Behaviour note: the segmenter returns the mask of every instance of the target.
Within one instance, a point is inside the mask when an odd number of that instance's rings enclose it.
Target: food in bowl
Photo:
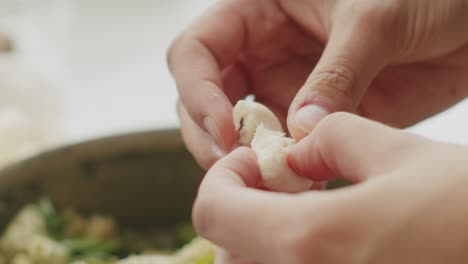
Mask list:
[[[47,199],[40,199],[37,203],[25,205],[16,215],[6,227],[0,239],[0,264],[64,264],[68,263],[77,264],[212,264],[215,253],[215,247],[209,242],[196,236],[190,224],[183,224],[172,230],[144,229],[121,227],[112,216],[98,215],[84,215],[70,208],[58,209]]]

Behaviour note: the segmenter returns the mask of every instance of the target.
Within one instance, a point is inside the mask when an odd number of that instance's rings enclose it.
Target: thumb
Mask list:
[[[373,28],[363,23],[352,26],[343,22],[341,26],[337,25],[332,30],[323,53],[318,63],[298,93],[290,106],[288,118],[288,127],[290,132],[295,139],[300,139],[311,132],[320,119],[332,112],[339,111],[355,112],[367,88],[378,73],[385,65],[388,60],[384,55],[386,53],[382,44],[383,38],[381,33],[375,34]]]
[[[338,112],[328,116],[319,123],[312,133],[291,147],[288,157],[289,166],[299,175],[318,181],[325,181],[340,177],[354,182],[358,182],[374,176],[383,174],[395,168],[400,162],[413,160],[414,156],[418,156],[415,152],[421,150],[421,145],[430,142],[421,137],[412,134],[388,127],[382,124],[344,112]]]

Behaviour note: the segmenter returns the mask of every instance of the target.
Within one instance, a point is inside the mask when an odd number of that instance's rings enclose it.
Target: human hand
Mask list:
[[[223,0],[218,3],[175,40],[168,54],[168,62],[180,93],[179,111],[183,136],[190,151],[204,168],[209,168],[214,161],[228,153],[237,141],[237,136],[232,123],[232,104],[249,94],[255,94],[258,101],[272,109],[297,140],[303,138],[324,115],[337,111],[348,111],[398,127],[406,127],[443,110],[465,98],[467,94],[468,73],[468,5],[466,0],[429,1],[325,0],[310,1],[304,0]],[[296,114],[300,108],[305,109],[301,114]],[[302,107],[307,105],[314,105],[322,107]]]
[[[466,189],[468,182],[468,147],[438,143],[346,113],[335,113],[321,120],[314,131],[291,149],[289,157],[290,166],[299,174],[314,180],[329,180],[340,176],[359,184],[330,191],[315,191],[299,194],[276,193],[255,189],[260,180],[255,154],[249,148],[240,148],[219,161],[209,170],[202,183],[193,210],[193,223],[198,233],[234,255],[223,253],[217,263],[229,264],[234,263],[292,264],[309,263],[325,264],[410,263],[467,263],[468,225],[468,193]]]

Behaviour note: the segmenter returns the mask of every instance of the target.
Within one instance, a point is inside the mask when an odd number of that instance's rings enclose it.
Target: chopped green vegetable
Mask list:
[[[57,212],[57,211],[49,199],[43,198],[38,201],[37,206],[38,210],[44,218],[46,225],[47,231],[50,236],[54,238],[59,238],[64,228],[65,224],[65,220],[63,216]]]
[[[83,239],[69,239],[62,242],[68,247],[70,254],[71,259],[90,259],[101,260],[109,258],[111,256],[121,248],[121,244],[119,241],[115,240],[101,241],[93,239],[81,238]]]
[[[79,264],[108,264],[115,263],[121,259],[137,254],[149,259],[169,259],[179,255],[186,258],[186,262],[179,263],[202,264],[213,264],[214,258],[214,252],[208,242],[196,238],[196,234],[190,222],[169,228],[151,227],[127,227],[120,229],[113,218],[99,215],[83,215],[72,209],[57,209],[48,198],[42,198],[32,206],[27,207],[40,224],[39,233],[43,240],[36,241],[33,248],[48,249],[47,244],[58,246],[66,252],[63,257],[70,263]],[[28,258],[32,257],[23,247],[11,253],[12,255],[23,254]],[[34,225],[34,220],[30,216],[32,223],[20,220],[19,224],[24,224],[26,229],[29,225]],[[28,243],[27,239],[22,239],[19,243]]]
[[[196,264],[213,264],[214,262],[214,258],[215,256],[213,255],[209,255],[211,256],[206,256],[197,260],[195,263]]]
[[[105,259],[86,258],[84,259],[80,259],[80,260],[85,262],[87,264],[110,264],[110,262]]]
[[[185,223],[178,227],[178,228],[176,231],[178,242],[180,247],[181,246],[191,242],[196,236],[196,233],[194,229],[191,224],[192,223]]]
[[[327,184],[327,189],[335,189],[345,187],[353,184],[352,183],[352,182],[342,179],[339,179],[331,181]]]

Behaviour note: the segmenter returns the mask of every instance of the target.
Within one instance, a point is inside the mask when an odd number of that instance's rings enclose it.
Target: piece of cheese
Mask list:
[[[293,193],[307,191],[312,187],[313,182],[297,175],[289,168],[287,160],[288,148],[296,142],[293,139],[286,136],[278,119],[267,107],[259,103],[250,101],[240,100],[234,108],[233,113],[234,124],[239,133],[239,143],[244,146],[251,146],[257,156],[259,168],[264,186],[273,191]]]

